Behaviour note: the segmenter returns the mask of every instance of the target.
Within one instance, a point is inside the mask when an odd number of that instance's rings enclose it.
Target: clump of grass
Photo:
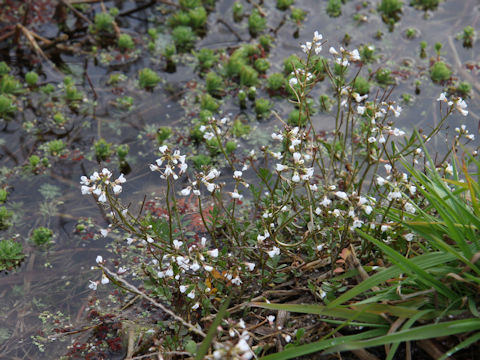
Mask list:
[[[382,0],[378,6],[378,10],[382,15],[383,20],[388,24],[392,24],[398,21],[403,10],[403,2],[400,0]]]
[[[244,8],[242,4],[240,2],[236,1],[236,3],[235,1],[232,7],[234,21],[237,22],[241,21],[244,15]]]
[[[304,10],[299,8],[291,8],[291,18],[295,23],[300,24],[305,18],[307,14],[308,13]]]
[[[463,41],[463,46],[467,48],[469,48],[473,47],[473,43],[475,42],[476,34],[475,29],[471,26],[466,26],[463,30],[463,32],[457,36],[457,38]]]
[[[13,103],[12,99],[9,97],[2,94],[0,94],[0,116],[1,118],[5,118],[10,115],[14,113],[16,111],[16,107]]]
[[[424,11],[431,10],[435,10],[438,6],[440,2],[440,0],[411,0],[410,3],[413,6]]]
[[[172,31],[172,37],[176,47],[180,51],[184,51],[182,52],[188,51],[193,48],[194,44],[196,40],[196,36],[191,27],[185,26],[176,26]]]
[[[28,86],[32,87],[37,85],[39,77],[39,76],[35,71],[31,71],[25,74],[25,82],[26,82]]]
[[[224,91],[223,78],[218,75],[214,72],[212,71],[207,74],[205,78],[206,84],[206,88],[208,93],[213,96],[220,96]]]
[[[96,142],[94,144],[94,149],[95,155],[98,161],[104,161],[108,159],[112,154],[112,144],[107,142],[103,137]]]
[[[124,51],[128,50],[132,50],[135,46],[135,44],[133,40],[129,34],[127,34],[123,33],[118,37],[117,44],[120,50]]]
[[[271,109],[272,105],[268,99],[261,98],[257,98],[255,102],[255,111],[257,115],[257,117],[261,118],[266,117],[269,113]]]
[[[375,76],[376,81],[382,86],[386,86],[395,84],[395,79],[393,78],[391,74],[391,70],[385,68],[381,68],[383,69],[379,69],[376,73]]]
[[[92,31],[97,32],[113,32],[113,26],[114,18],[108,13],[101,12],[96,14],[94,20],[94,24],[92,28]]]
[[[218,55],[215,54],[214,50],[207,48],[203,48],[196,52],[195,55],[199,63],[201,70],[206,70],[212,68],[218,61]]]
[[[216,112],[219,109],[220,105],[218,101],[209,94],[206,94],[201,97],[201,106],[202,110],[208,110],[212,112]]]

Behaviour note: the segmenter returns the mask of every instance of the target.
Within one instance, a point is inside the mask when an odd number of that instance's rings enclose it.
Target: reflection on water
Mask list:
[[[107,241],[98,237],[98,229],[109,225],[106,216],[91,198],[80,196],[79,177],[104,165],[117,170],[121,166],[115,157],[108,163],[98,164],[92,150],[92,143],[102,137],[115,144],[129,144],[130,150],[127,160],[130,170],[129,180],[124,189],[124,196],[135,204],[142,200],[144,194],[161,193],[157,177],[148,171],[147,164],[154,159],[155,131],[160,125],[188,129],[189,121],[194,115],[184,109],[190,102],[188,90],[199,77],[189,59],[177,65],[177,72],[167,74],[158,59],[143,48],[142,53],[134,59],[115,61],[110,65],[103,64],[100,56],[95,59],[83,54],[57,53],[52,58],[58,66],[75,78],[78,89],[93,101],[73,111],[65,111],[70,117],[64,128],[53,128],[49,117],[51,105],[41,95],[33,96],[13,121],[8,122],[0,135],[0,182],[9,189],[7,207],[14,212],[14,226],[3,232],[2,238],[18,237],[23,244],[27,257],[19,269],[0,276],[0,358],[52,358],[65,353],[65,345],[71,341],[51,343],[42,354],[31,336],[42,337],[39,315],[47,311],[53,314],[60,313],[58,321],[72,329],[80,329],[85,323],[85,305],[91,292],[88,281],[99,274],[90,270],[96,255],[108,256],[105,247]],[[367,43],[375,46],[380,57],[376,63],[366,65],[374,70],[384,65],[394,70],[397,84],[393,97],[398,100],[403,93],[412,94],[412,102],[406,105],[399,125],[406,130],[415,127],[433,128],[438,120],[438,110],[433,101],[443,89],[429,80],[428,61],[418,58],[420,41],[428,41],[428,55],[433,56],[435,42],[443,43],[442,55],[460,79],[473,84],[472,97],[469,101],[468,129],[476,133],[479,117],[478,46],[466,50],[455,37],[467,24],[479,29],[480,10],[477,0],[443,2],[435,12],[425,13],[404,5],[404,13],[391,33],[378,16],[361,8],[360,1],[351,1],[342,7],[342,17],[331,19],[325,13],[325,2],[310,0],[297,0],[295,6],[307,10],[308,14],[300,29],[275,8],[273,1],[264,2],[269,25],[277,40],[269,58],[272,64],[271,72],[281,72],[284,57],[299,52],[299,43],[310,38],[313,31],[319,30],[329,42],[324,47],[338,46],[349,33],[351,48]],[[199,40],[196,47],[231,48],[252,40],[245,25],[231,22],[231,8],[233,1],[217,1],[216,11],[210,14],[207,35]],[[165,19],[154,5],[121,18],[120,26],[143,44],[149,26],[157,26],[155,19]],[[37,176],[26,170],[31,154],[37,154],[44,142],[61,138],[68,151],[60,158],[51,158],[50,167],[41,170]],[[139,69],[149,66],[160,73],[164,83],[151,92],[139,90],[135,81]],[[16,75],[22,75],[32,67],[5,42],[0,44],[2,59],[9,63]],[[28,242],[32,229],[44,225],[54,230],[54,244],[47,248],[39,248]],[[279,124],[273,119],[256,123],[253,112],[246,113],[259,137],[244,145],[249,146]],[[63,76],[46,64],[42,69],[42,84],[61,84]],[[56,37],[58,28],[52,23],[35,25],[35,29],[45,37]],[[133,97],[133,109],[129,112],[122,111],[114,104],[118,96]],[[330,129],[332,125],[328,114],[317,113],[314,119],[319,129]],[[104,2],[107,8],[114,4],[124,13],[138,6],[133,1]],[[239,115],[239,106],[227,97],[222,109],[234,117]],[[115,87],[107,84],[111,74],[124,73],[129,79]],[[277,113],[284,116],[293,108],[287,103],[274,98]],[[404,34],[408,28],[415,28],[420,36],[408,40]],[[452,129],[461,124],[464,119],[457,115],[448,126]],[[366,17],[366,23],[352,19],[358,12]],[[328,91],[327,84],[322,84],[315,96]],[[441,151],[443,144],[439,142],[433,145]],[[375,38],[382,32],[381,40]]]

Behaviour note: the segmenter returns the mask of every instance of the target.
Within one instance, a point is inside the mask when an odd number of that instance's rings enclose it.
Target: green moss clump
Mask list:
[[[217,96],[221,95],[224,91],[223,79],[218,75],[212,71],[207,74],[205,78],[206,82],[206,88],[208,93],[213,96]]]
[[[258,82],[258,72],[252,67],[248,65],[244,65],[242,69],[240,75],[240,84],[243,86],[255,86]]]
[[[218,61],[218,57],[212,49],[204,48],[203,47],[200,51],[195,53],[201,69],[204,70],[208,69],[214,66]]]
[[[180,51],[187,51],[193,48],[194,44],[196,40],[196,36],[191,27],[185,26],[176,26],[172,31],[172,37],[176,47]]]
[[[244,8],[242,4],[240,2],[236,1],[233,5],[232,8],[233,14],[233,18],[235,22],[239,22],[243,18],[244,12]]]
[[[195,168],[200,169],[204,166],[206,166],[210,164],[212,160],[211,161],[211,157],[203,154],[199,154],[197,155],[196,155],[191,158],[194,166]]]
[[[233,121],[232,132],[234,136],[239,138],[249,134],[251,130],[251,129],[250,125],[246,124],[245,124],[239,119],[237,119]]]
[[[435,10],[438,6],[440,2],[440,0],[411,0],[409,4],[417,8],[425,11],[430,10]]]
[[[291,55],[283,61],[284,73],[284,74],[288,76],[289,75],[295,70],[293,69],[303,69],[304,67],[300,59],[297,55]]]
[[[469,96],[470,92],[471,92],[472,86],[470,83],[466,82],[463,82],[459,83],[456,89],[456,90],[462,97],[466,97]]]
[[[270,62],[266,59],[262,58],[257,58],[259,59],[255,60],[255,64],[254,64],[257,71],[261,73],[265,73],[270,67],[271,66]]]
[[[293,109],[289,114],[288,119],[288,124],[292,126],[305,126],[308,120],[307,116],[305,112],[301,112],[297,109]]]
[[[444,81],[449,80],[452,74],[452,72],[443,61],[438,61],[431,67],[430,71],[430,75],[433,82],[438,83]]]
[[[12,99],[2,94],[0,94],[0,117],[5,117],[15,112],[16,108],[13,104]]]
[[[22,86],[19,81],[14,78],[13,76],[7,74],[2,77],[2,78],[0,82],[0,94],[15,94],[21,92],[22,88]]]
[[[111,148],[112,144],[107,142],[105,139],[101,138],[94,145],[94,149],[96,157],[98,161],[102,161],[106,160],[111,156],[112,152]]]
[[[135,45],[133,40],[129,34],[120,34],[120,35],[118,38],[117,44],[120,49],[124,51],[133,49]]]
[[[0,271],[10,270],[17,266],[21,263],[25,256],[23,252],[23,246],[19,243],[11,239],[2,239],[0,242]]]
[[[7,62],[1,61],[0,64],[0,76],[2,76],[9,73],[11,69],[10,68],[6,63]]]
[[[51,243],[53,236],[53,232],[51,229],[44,227],[39,227],[35,229],[34,229],[32,233],[31,240],[35,245],[40,246],[45,245]]]
[[[273,73],[268,77],[267,82],[267,88],[273,91],[277,91],[285,87],[285,77],[280,73]]]
[[[266,116],[270,111],[272,105],[269,100],[262,98],[258,98],[255,102],[255,111],[257,115],[257,117],[261,118]]]
[[[209,94],[205,94],[201,99],[201,106],[202,110],[208,110],[212,112],[216,112],[220,106],[220,105],[217,100],[216,100]]]
[[[202,6],[202,1],[200,0],[180,0],[179,3],[180,7],[183,9],[193,9],[197,7]]]
[[[255,37],[260,33],[265,30],[266,26],[266,21],[265,17],[262,16],[257,8],[253,9],[248,19],[248,23],[249,31],[252,37]]]
[[[157,131],[157,142],[160,144],[158,145],[162,145],[164,141],[165,141],[171,136],[173,132],[171,127],[166,126],[164,127],[160,127]]]
[[[65,143],[60,139],[56,139],[58,140],[53,140],[47,143],[48,145],[48,150],[50,154],[50,155],[55,156],[61,155],[64,151],[66,147]]]
[[[11,226],[12,225],[10,221],[10,220],[13,216],[13,212],[9,211],[5,206],[1,206],[0,209],[0,230],[4,230]]]
[[[205,27],[208,15],[206,9],[202,6],[200,6],[193,9],[189,10],[188,15],[190,20],[189,23],[192,28],[197,30],[202,29]]]
[[[113,25],[114,19],[110,14],[101,12],[95,15],[94,22],[93,31],[98,32],[113,32]]]
[[[153,88],[159,83],[161,79],[159,75],[155,72],[149,68],[145,68],[139,71],[139,86],[142,88]]]
[[[28,86],[34,86],[37,84],[39,77],[39,75],[34,71],[32,71],[25,74],[25,80]]]
[[[225,151],[229,154],[233,153],[236,149],[237,147],[237,143],[233,141],[227,141],[225,145]]]
[[[328,0],[327,6],[326,9],[327,14],[331,17],[338,17],[341,15],[342,1],[343,0]]]
[[[403,4],[404,3],[400,0],[382,0],[378,7],[378,11],[383,14],[384,21],[388,23],[391,19],[395,22],[399,20],[399,17],[402,12]]]
[[[471,26],[467,26],[463,29],[463,33],[460,34],[459,37],[463,42],[463,46],[467,48],[471,48],[472,47],[475,40],[476,34],[475,29]]]
[[[376,81],[382,86],[386,86],[395,84],[395,80],[392,76],[391,74],[391,70],[387,69],[380,69],[376,72],[375,77]]]
[[[370,91],[370,84],[368,80],[361,76],[357,76],[354,82],[353,86],[355,91],[361,95],[364,95],[369,93]]]
[[[66,122],[66,120],[63,114],[59,112],[58,112],[53,115],[53,119],[55,123],[61,126],[65,124]]]
[[[130,148],[128,144],[121,144],[117,147],[116,152],[118,157],[121,162],[124,162],[129,152]]]
[[[297,8],[291,8],[291,18],[295,23],[300,24],[305,18],[307,14],[307,13],[305,10]]]
[[[294,0],[277,0],[277,4],[276,5],[277,9],[284,11],[288,9],[292,4],[293,6]]]
[[[268,35],[261,35],[258,40],[259,40],[259,43],[266,52],[268,52],[272,46],[273,40],[272,36]]]

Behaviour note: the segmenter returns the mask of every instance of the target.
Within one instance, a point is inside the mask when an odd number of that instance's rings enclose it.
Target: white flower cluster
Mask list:
[[[112,181],[110,180],[112,176],[112,172],[104,167],[100,173],[95,172],[89,177],[85,176],[81,176],[81,180],[80,182],[82,195],[93,194],[97,196],[97,200],[102,203],[106,203],[107,201],[106,191],[107,191],[109,186],[115,195],[121,194],[122,190],[122,184],[127,181],[122,173],[116,180]]]
[[[470,134],[468,129],[466,129],[466,125],[463,124],[459,127],[461,128],[455,128],[455,131],[459,134],[459,138],[460,136],[464,136],[469,140],[474,140],[475,138],[474,134]]]
[[[437,99],[437,101],[447,103],[451,110],[455,109],[459,112],[464,116],[468,116],[468,110],[466,110],[467,106],[466,102],[460,97],[453,97],[449,100],[446,96],[446,92],[444,92],[440,94],[440,95]]]
[[[159,150],[162,156],[156,160],[155,164],[150,164],[150,170],[160,172],[162,180],[171,176],[176,181],[180,175],[186,172],[188,166],[186,162],[186,155],[181,155],[179,150],[176,150],[172,153],[165,144],[159,147]],[[178,167],[179,170],[178,175],[175,171],[175,167]],[[164,168],[162,167],[164,163],[166,163]]]
[[[249,360],[253,358],[254,354],[250,347],[248,343],[249,336],[247,331],[243,331],[239,337],[239,341],[235,345],[230,342],[215,343],[215,347],[216,349],[213,353],[213,359],[218,360],[226,359],[245,360]]]
[[[301,45],[301,48],[304,53],[308,54],[311,52],[312,48],[317,56],[321,51],[322,49],[322,42],[323,36],[316,31],[315,30],[312,42],[305,42],[307,43]]]
[[[334,47],[330,47],[329,52],[331,55],[336,56],[335,61],[336,63],[345,67],[349,65],[351,61],[360,61],[360,55],[358,50],[356,49],[349,51],[342,47],[341,46],[339,51],[337,51]]]

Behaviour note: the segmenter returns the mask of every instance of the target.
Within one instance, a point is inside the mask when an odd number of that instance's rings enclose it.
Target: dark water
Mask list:
[[[145,34],[149,27],[162,25],[161,9],[152,6],[128,16],[121,17],[120,26],[144,44],[138,58],[106,65],[86,54],[54,53],[54,62],[73,75],[78,87],[92,102],[77,113],[60,108],[70,118],[64,129],[54,128],[49,121],[48,104],[39,96],[32,97],[0,134],[0,185],[7,187],[9,194],[6,207],[14,211],[13,227],[2,231],[2,239],[17,236],[24,246],[26,259],[17,270],[0,274],[0,359],[27,358],[38,359],[55,358],[65,353],[65,346],[73,339],[45,344],[45,352],[41,353],[31,336],[41,336],[42,323],[38,315],[44,312],[61,313],[62,324],[78,330],[85,325],[85,305],[92,292],[88,287],[89,279],[98,280],[99,272],[90,270],[97,255],[109,256],[105,246],[111,241],[99,237],[98,229],[109,225],[105,215],[90,197],[80,196],[79,177],[105,166],[120,173],[118,159],[114,155],[109,162],[96,162],[92,149],[93,142],[102,137],[114,144],[129,144],[130,152],[127,159],[130,169],[122,198],[137,205],[145,196],[161,195],[163,186],[156,175],[150,173],[147,164],[155,159],[155,131],[160,126],[171,126],[186,134],[192,116],[189,105],[192,101],[187,85],[200,80],[191,56],[184,56],[173,73],[165,72],[159,55],[151,56],[145,49]],[[436,10],[426,14],[407,5],[393,32],[389,32],[379,16],[361,7],[362,1],[351,1],[344,5],[341,17],[333,19],[325,14],[326,1],[297,1],[294,5],[307,11],[305,22],[299,27],[284,17],[284,13],[276,10],[274,1],[264,1],[269,28],[276,29],[275,44],[268,59],[273,63],[269,73],[282,71],[283,59],[293,53],[300,55],[299,43],[310,40],[316,29],[328,40],[324,52],[332,45],[338,48],[347,32],[351,37],[349,49],[365,44],[373,44],[381,57],[377,62],[366,66],[376,69],[386,65],[396,71],[397,85],[392,98],[397,101],[403,93],[412,94],[413,102],[407,105],[397,125],[407,131],[414,126],[429,129],[439,120],[436,98],[442,90],[442,86],[432,84],[428,74],[429,60],[419,58],[419,42],[428,41],[428,56],[434,56],[433,44],[440,42],[444,45],[441,54],[454,69],[454,76],[473,84],[467,119],[457,115],[451,118],[448,126],[452,129],[464,123],[477,136],[480,117],[478,67],[471,72],[466,65],[480,65],[479,42],[467,50],[455,37],[467,24],[480,31],[480,3],[476,0],[446,0]],[[207,35],[197,42],[197,48],[208,47],[213,49],[232,48],[251,40],[245,21],[238,24],[233,22],[231,16],[232,1],[217,1],[216,10],[209,15]],[[51,166],[36,176],[22,170],[31,154],[42,154],[41,145],[56,138],[64,140],[68,150],[63,158],[50,157]],[[243,115],[248,117],[256,135],[246,139],[238,151],[246,151],[269,138],[271,130],[281,125],[272,117],[257,123],[253,111]],[[15,75],[22,75],[33,67],[25,54],[17,53],[8,41],[3,41],[0,55],[11,67]],[[139,90],[135,82],[138,70],[147,66],[156,70],[164,81],[151,92]],[[54,230],[54,245],[46,249],[38,248],[27,241],[33,229],[39,226],[46,226]],[[42,75],[41,82],[58,85],[64,76],[45,63],[32,65]],[[130,112],[121,111],[112,104],[119,94],[133,96],[135,106]],[[40,34],[46,37],[57,37],[59,30],[54,23],[31,25]],[[320,129],[331,129],[333,120],[329,114],[318,113],[313,120]],[[131,1],[106,1],[106,7],[117,6],[123,13],[142,4]],[[107,84],[110,74],[125,73],[129,79],[114,90]],[[222,108],[223,113],[235,117],[240,115],[239,106],[227,98]],[[274,98],[276,112],[284,116],[292,109],[292,105]],[[421,34],[411,41],[404,36],[405,30],[412,27]],[[360,24],[352,18],[357,13],[364,14],[368,20]],[[79,222],[88,224],[85,232],[75,231]],[[329,86],[325,83],[319,85],[318,93],[328,92]],[[415,94],[415,80],[420,80],[420,94]],[[384,32],[380,41],[374,37],[378,31]],[[439,149],[445,146],[440,139],[435,145]],[[0,17],[3,27],[10,23]],[[90,7],[98,11],[99,4]]]

